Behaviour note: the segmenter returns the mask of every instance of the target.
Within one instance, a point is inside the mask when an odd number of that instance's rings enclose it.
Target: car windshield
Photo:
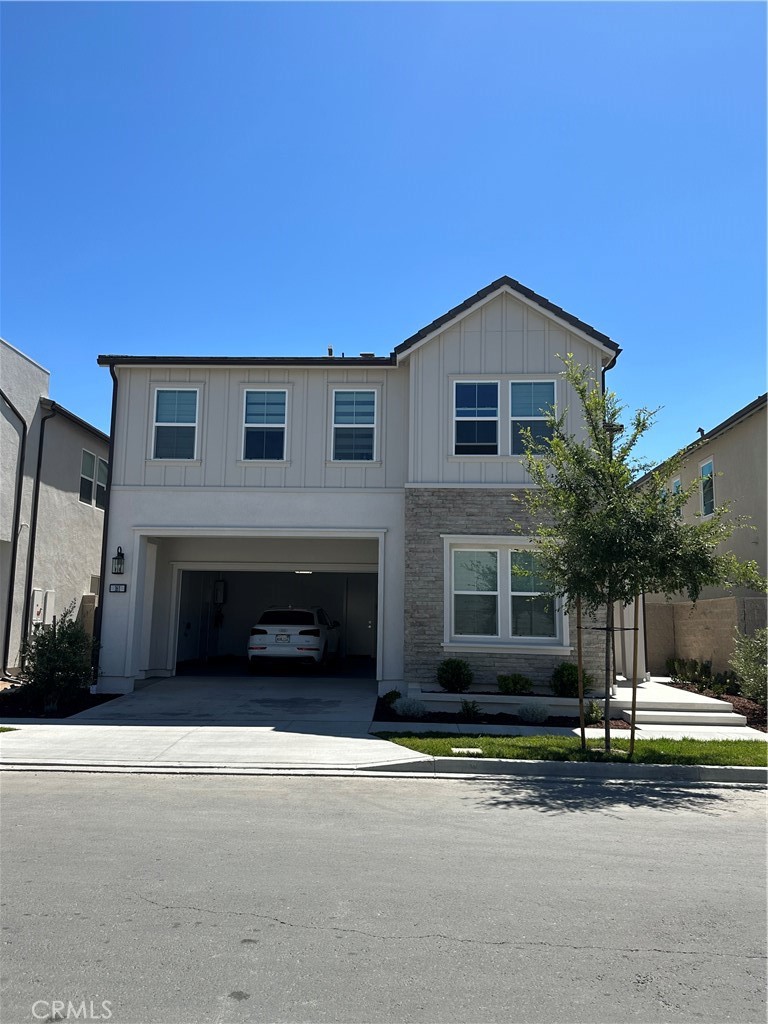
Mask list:
[[[314,625],[314,614],[309,611],[290,609],[278,609],[264,612],[259,620],[259,625],[278,625],[295,626]]]

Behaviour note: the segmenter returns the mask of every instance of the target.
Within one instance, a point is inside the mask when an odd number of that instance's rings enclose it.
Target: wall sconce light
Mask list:
[[[122,548],[118,546],[116,555],[112,559],[112,573],[116,575],[120,575],[124,573],[124,566],[125,560]]]

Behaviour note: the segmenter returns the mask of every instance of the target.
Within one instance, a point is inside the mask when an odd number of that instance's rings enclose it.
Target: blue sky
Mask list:
[[[2,4],[2,336],[52,371],[52,397],[104,429],[108,428],[111,380],[96,364],[97,353],[323,355],[330,343],[336,351],[385,353],[432,319],[504,273],[516,278],[620,342],[625,350],[608,381],[629,406],[664,406],[644,449],[649,458],[661,458],[765,391],[765,63],[766,7],[760,3],[679,3]]]

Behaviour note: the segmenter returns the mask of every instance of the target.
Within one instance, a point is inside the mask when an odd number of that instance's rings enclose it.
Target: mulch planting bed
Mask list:
[[[670,682],[671,686],[685,691],[719,699],[732,704],[734,712],[747,717],[747,727],[768,733],[768,715],[766,706],[742,696],[730,694],[718,694],[708,689],[702,690],[692,684],[680,682]]]
[[[27,692],[25,686],[19,686],[0,691],[0,718],[41,718],[62,719],[114,699],[120,694],[91,694],[87,690],[61,703],[56,711],[45,711],[40,697]]]
[[[530,726],[534,724],[509,713],[483,714],[470,718],[460,713],[431,712],[418,719],[419,723],[437,723],[461,725],[507,725]],[[379,697],[374,715],[374,721],[412,721],[407,718],[402,718],[385,702]],[[579,717],[550,716],[541,724],[552,727],[579,728]],[[613,719],[610,723],[611,729],[630,729],[629,722]],[[604,722],[600,721],[588,728],[604,728]]]

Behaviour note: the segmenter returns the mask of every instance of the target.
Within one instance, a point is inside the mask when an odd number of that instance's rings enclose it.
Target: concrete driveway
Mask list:
[[[357,768],[414,761],[414,753],[368,734],[376,700],[376,684],[374,680],[277,677],[179,677],[156,681],[137,691],[57,723],[17,723],[16,731],[0,735],[2,763],[16,765],[95,765],[149,767]]]

